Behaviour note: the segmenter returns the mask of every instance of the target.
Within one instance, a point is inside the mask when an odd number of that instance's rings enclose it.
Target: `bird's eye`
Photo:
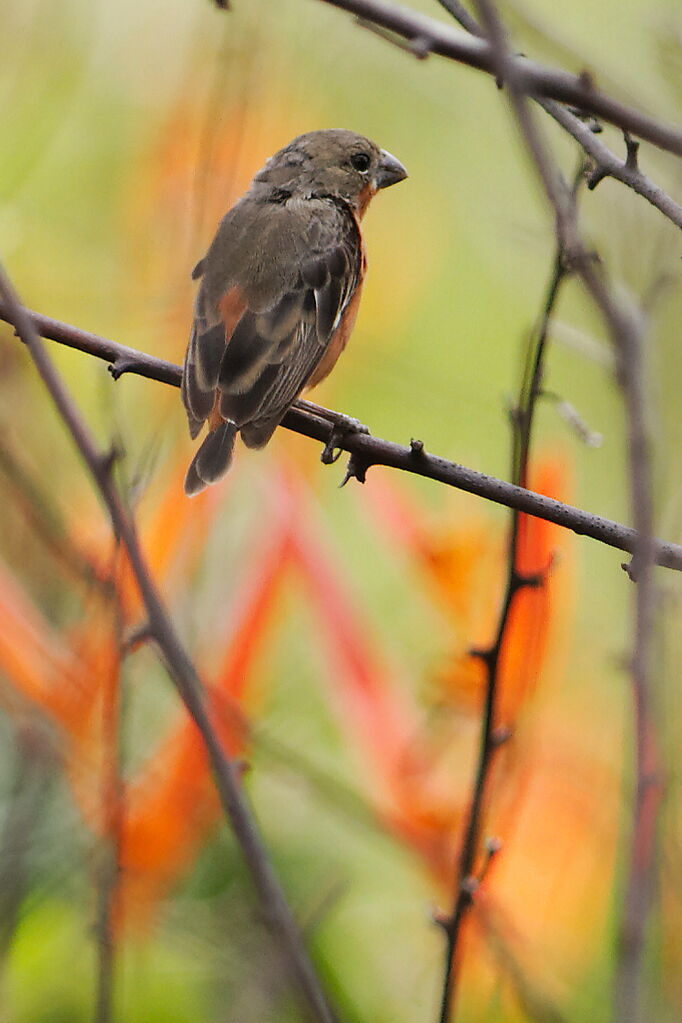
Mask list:
[[[351,155],[351,165],[357,170],[364,173],[369,167],[371,161],[367,153],[363,152],[359,152]]]

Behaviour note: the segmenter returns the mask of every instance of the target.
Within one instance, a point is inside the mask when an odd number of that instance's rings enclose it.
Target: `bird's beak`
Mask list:
[[[376,185],[377,189],[381,189],[402,181],[408,176],[405,167],[391,154],[384,150],[380,150],[380,161],[377,169],[376,178]]]

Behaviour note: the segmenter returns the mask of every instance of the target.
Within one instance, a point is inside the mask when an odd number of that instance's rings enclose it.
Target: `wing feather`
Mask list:
[[[253,238],[238,221],[239,206],[224,221],[209,253],[200,263],[202,275],[195,320],[185,362],[182,391],[193,437],[218,404],[220,415],[241,429],[243,441],[251,447],[265,444],[292,402],[298,397],[323,357],[361,278],[363,256],[359,229],[353,213],[345,203],[330,198],[302,201],[288,210],[286,203],[268,211],[266,236]],[[263,259],[262,248],[267,240],[271,259]]]

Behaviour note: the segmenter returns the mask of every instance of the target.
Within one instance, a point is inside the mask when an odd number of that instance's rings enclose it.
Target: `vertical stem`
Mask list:
[[[634,641],[631,662],[631,680],[633,695],[635,797],[625,887],[618,926],[613,997],[613,1023],[644,1023],[648,1016],[643,1007],[643,969],[647,926],[652,900],[657,838],[658,812],[662,791],[660,758],[653,706],[653,633],[655,605],[653,532],[653,476],[646,373],[641,333],[632,330],[622,335],[619,350],[619,380],[626,410],[628,459],[633,523],[639,534],[639,541],[629,571],[636,584],[634,596]]]
[[[477,881],[474,875],[479,852],[485,802],[495,751],[506,737],[503,733],[497,736],[495,715],[498,692],[499,663],[515,597],[524,587],[541,584],[541,579],[527,578],[519,572],[517,562],[520,512],[512,510],[507,552],[507,578],[494,640],[490,647],[475,654],[485,663],[486,685],[476,770],[456,871],[456,892],[451,917],[441,922],[446,935],[444,976],[440,1008],[439,1023],[448,1023],[453,1016],[460,972],[462,928],[472,904]],[[525,487],[527,483],[531,441],[537,403],[541,394],[549,327],[561,286],[568,274],[560,244],[556,252],[539,325],[527,352],[517,406],[512,412],[512,478],[514,483]],[[582,165],[574,180],[576,190],[581,179]]]

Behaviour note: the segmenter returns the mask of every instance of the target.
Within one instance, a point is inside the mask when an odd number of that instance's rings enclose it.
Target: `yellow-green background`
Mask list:
[[[249,172],[298,131],[345,126],[368,135],[405,162],[411,177],[376,200],[365,221],[370,270],[352,345],[316,399],[366,421],[374,433],[403,443],[418,435],[433,452],[498,476],[508,475],[509,429],[505,412],[517,386],[524,341],[538,314],[553,255],[552,223],[502,96],[488,76],[438,59],[416,60],[355,24],[349,16],[313,0],[235,0],[231,13],[218,12],[207,0],[2,3],[0,252],[25,302],[34,309],[177,362],[182,358],[191,312],[190,271],[215,227],[201,211],[222,195],[207,156],[225,132],[254,157]],[[316,935],[316,947],[352,1020],[431,1021],[439,984],[440,937],[429,921],[432,884],[407,853],[264,758],[251,787],[293,900],[308,908],[338,881],[343,892]],[[647,316],[647,343],[654,410],[659,533],[680,540],[680,242],[678,232],[642,199],[609,180],[580,198],[584,230],[600,251],[617,285],[637,303],[660,277],[668,284]],[[221,876],[235,855],[226,836],[217,839],[153,940],[126,950],[118,1018],[129,1020],[232,1020],[229,1005],[242,980],[235,953],[243,905]],[[591,68],[606,88],[658,116],[679,121],[682,90],[682,12],[674,1],[582,0],[560,10],[546,0],[529,1],[506,9],[519,51],[572,69]],[[37,881],[10,956],[0,1016],[16,1023],[90,1019],[93,963],[87,890],[87,843],[75,820],[46,832],[59,851],[58,864],[42,849]],[[572,465],[574,503],[620,521],[628,521],[622,413],[599,318],[572,282],[561,301],[546,381],[604,438],[600,448],[583,446],[549,404],[539,411],[537,446],[562,452]],[[605,736],[622,731],[625,803],[630,790],[628,658],[632,593],[618,553],[581,538],[576,542],[573,610],[563,623],[564,666],[558,684],[602,717]],[[338,491],[341,468],[319,469],[312,441],[306,451],[327,536],[377,630],[420,692],[447,638],[393,552],[367,530],[351,486]],[[162,485],[172,459],[192,453],[177,392],[131,376],[113,385],[102,362],[52,347],[83,412],[104,442],[115,431],[127,451],[127,470]],[[353,787],[359,783],[317,686],[310,617],[292,588],[275,645],[266,660],[269,725]],[[88,502],[85,477],[18,343],[2,329],[0,427],[67,514]],[[180,631],[191,640],[200,628],[202,592],[227,602],[259,507],[251,492],[291,440],[283,436],[263,455],[240,452],[241,470],[205,555],[210,586],[194,579],[177,607]],[[667,854],[675,869],[676,740],[679,734],[679,585],[671,573],[660,574],[662,591],[655,688],[668,757]],[[35,549],[10,492],[3,488],[3,557],[56,624],[71,617],[70,596]],[[607,1019],[612,953],[608,929],[594,944],[591,970],[569,977],[559,999],[568,1019]],[[187,160],[196,164],[195,197],[165,191],[159,147],[185,128]],[[401,480],[430,516],[484,515],[476,498],[455,502],[432,482]],[[641,167],[680,198],[679,162],[642,145]],[[572,175],[578,153],[551,125],[545,125],[566,173]],[[224,932],[217,940],[206,922],[212,884],[218,885]],[[582,332],[601,357],[588,356],[566,342],[567,325]],[[675,992],[661,992],[657,1020],[676,1018]],[[601,138],[622,153],[620,133],[608,128]],[[434,2],[413,5],[434,16],[447,17]],[[486,510],[491,523],[503,526],[503,512]],[[257,142],[242,137],[252,126],[260,126]],[[661,965],[654,950],[649,968],[655,978]],[[589,919],[583,921],[586,944],[593,941]]]

